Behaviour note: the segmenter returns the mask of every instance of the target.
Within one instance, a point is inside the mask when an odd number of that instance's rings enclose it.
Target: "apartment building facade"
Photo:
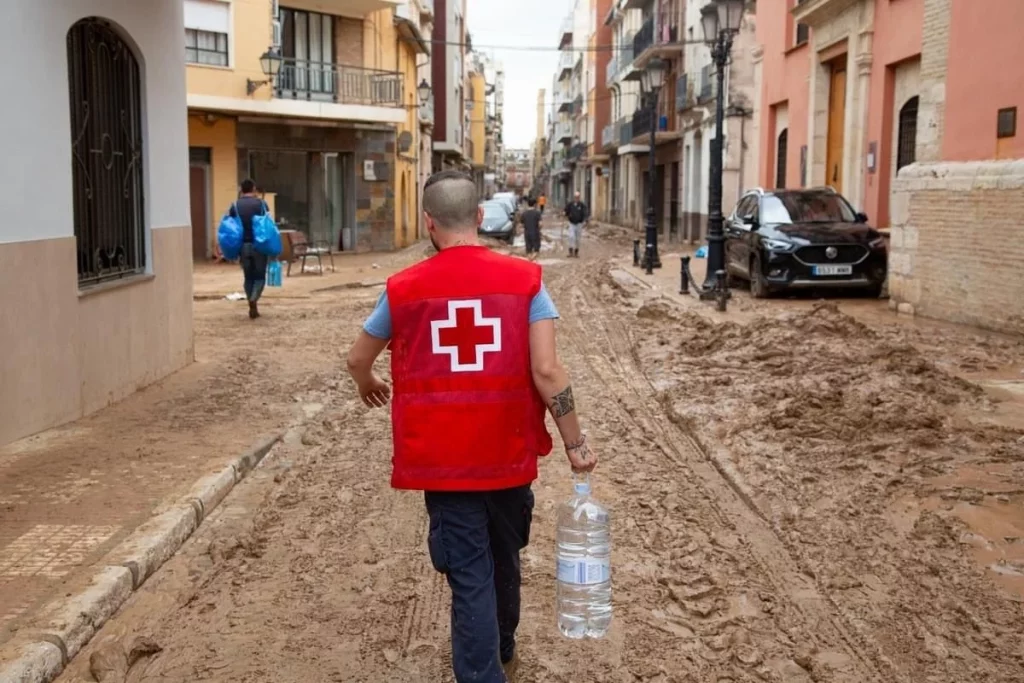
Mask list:
[[[0,171],[7,192],[4,223],[0,228],[0,287],[5,294],[0,304],[0,375],[4,380],[0,405],[0,445],[88,415],[193,362],[192,271],[188,204],[183,7],[179,2],[133,3],[110,0],[10,0],[6,5],[9,49],[19,57],[0,64],[0,79],[18,106],[5,107],[0,118],[6,130],[23,132],[10,137]]]
[[[201,259],[213,249],[217,219],[235,198],[240,179],[250,176],[267,196],[281,227],[297,230],[340,251],[388,250],[406,245],[417,237],[419,119],[420,99],[416,79],[419,60],[430,48],[422,33],[420,0],[338,0],[312,3],[308,0],[228,2],[221,0],[184,0],[185,46],[188,88],[190,179],[194,256]],[[399,15],[396,11],[413,2],[416,10]]]
[[[434,172],[455,168],[469,170],[470,166],[465,156],[466,75],[465,68],[467,35],[466,20],[466,0],[434,0],[433,51],[431,62],[431,81],[434,98],[433,167]]]

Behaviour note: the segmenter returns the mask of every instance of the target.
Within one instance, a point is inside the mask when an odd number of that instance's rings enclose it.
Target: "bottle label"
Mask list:
[[[611,571],[610,560],[589,558],[583,559],[559,559],[557,561],[557,578],[559,582],[575,585],[594,585],[609,581],[611,577]]]

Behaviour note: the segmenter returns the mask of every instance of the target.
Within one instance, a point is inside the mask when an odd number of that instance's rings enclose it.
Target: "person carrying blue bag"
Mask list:
[[[266,275],[270,258],[279,255],[282,248],[280,234],[263,200],[257,194],[255,182],[249,178],[241,182],[241,193],[239,198],[229,209],[225,220],[233,219],[241,223],[241,245],[239,256],[244,276],[244,289],[249,305],[249,316],[252,320],[260,316],[258,302],[266,284]]]

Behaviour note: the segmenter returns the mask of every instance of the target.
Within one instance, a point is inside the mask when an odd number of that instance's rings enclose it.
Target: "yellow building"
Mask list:
[[[420,30],[420,0],[220,0],[184,0],[193,257],[206,258],[212,253],[219,218],[236,197],[239,181],[250,176],[267,196],[282,229],[296,229],[338,251],[388,250],[402,246],[417,238],[418,199],[416,169],[419,140],[416,54],[430,49]]]

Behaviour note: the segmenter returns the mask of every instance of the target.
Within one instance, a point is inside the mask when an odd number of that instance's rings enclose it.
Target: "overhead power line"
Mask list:
[[[484,50],[501,50],[535,52],[568,52],[572,53],[603,52],[621,52],[632,49],[632,46],[621,46],[617,48],[609,44],[564,49],[556,46],[536,45],[499,45],[495,44],[487,45],[456,41],[447,41],[431,39],[426,39],[424,42],[434,45],[454,46],[467,48],[473,51]],[[688,40],[676,41],[670,44],[683,46],[690,45],[706,45],[705,40]],[[403,36],[402,39],[408,42],[418,42]],[[666,46],[664,42],[658,45]]]

